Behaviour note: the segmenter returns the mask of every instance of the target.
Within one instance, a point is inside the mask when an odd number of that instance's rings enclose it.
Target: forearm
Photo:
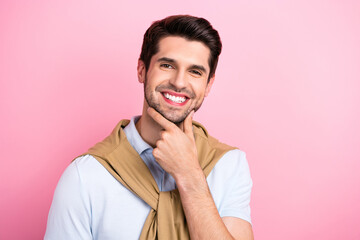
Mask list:
[[[176,180],[180,195],[190,234],[191,239],[197,240],[198,239],[234,239],[226,227],[219,214],[209,189],[204,175],[202,171],[196,171],[196,172],[186,177],[178,177]]]

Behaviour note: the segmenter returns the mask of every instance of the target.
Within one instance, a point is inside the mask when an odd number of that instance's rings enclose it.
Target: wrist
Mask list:
[[[175,181],[180,193],[183,192],[197,192],[197,193],[202,189],[208,189],[207,184],[205,176],[202,170],[199,165],[199,168],[193,169],[191,171],[187,171],[186,173],[174,176]]]

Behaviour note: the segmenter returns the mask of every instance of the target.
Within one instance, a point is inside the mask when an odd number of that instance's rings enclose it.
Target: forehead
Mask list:
[[[171,58],[180,63],[189,64],[200,64],[207,68],[209,68],[210,49],[203,43],[199,41],[188,40],[182,37],[174,36],[170,36],[164,38],[159,41],[158,48],[158,52],[153,56],[154,60],[164,57]]]

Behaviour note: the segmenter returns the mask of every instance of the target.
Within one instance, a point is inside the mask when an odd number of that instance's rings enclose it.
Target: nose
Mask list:
[[[180,90],[181,89],[185,88],[187,85],[187,81],[185,71],[179,71],[181,70],[177,71],[175,75],[171,78],[170,83],[178,89]]]

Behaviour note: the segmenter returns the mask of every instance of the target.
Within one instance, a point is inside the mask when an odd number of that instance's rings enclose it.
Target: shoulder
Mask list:
[[[100,164],[96,160],[93,156],[89,155],[85,155],[77,158],[73,161],[68,166],[63,173],[58,183],[56,191],[59,192],[70,192],[73,188],[76,192],[76,188],[83,188],[85,183],[90,179],[89,176],[93,176],[95,172],[101,172]],[[67,194],[62,194],[65,195]]]
[[[70,163],[63,173],[56,187],[55,194],[64,197],[73,195],[69,193],[75,193],[80,191],[87,195],[92,192],[96,189],[101,188],[102,184],[112,183],[114,180],[105,168],[91,155],[84,155],[77,158]]]
[[[100,186],[103,184],[108,184],[114,182],[114,179],[98,160],[96,160],[94,156],[88,154],[76,158],[68,167],[67,172],[69,168],[75,175],[75,170],[80,182],[85,186],[91,186],[91,188],[96,188],[96,186]]]
[[[226,192],[231,192],[238,188],[242,191],[246,191],[252,188],[252,178],[251,178],[249,166],[247,161],[245,152],[238,149],[227,151],[222,157],[216,164],[212,171],[210,173],[207,179],[210,188],[216,192],[222,195]]]
[[[60,181],[64,179],[68,179],[69,178],[71,179],[76,177],[80,180],[83,180],[88,175],[92,175],[93,172],[99,170],[100,165],[93,156],[89,155],[84,155],[74,159],[65,170],[61,177]]]
[[[208,183],[210,188],[213,186],[218,186],[222,188],[230,188],[233,184],[237,184],[241,183],[247,185],[251,187],[252,185],[252,181],[250,173],[249,165],[244,151],[238,149],[234,149],[226,152],[218,161],[210,173],[207,178]]]
[[[76,158],[74,160],[69,166],[68,168],[75,168],[80,176],[85,174],[86,173],[96,171],[101,165],[92,155],[88,154],[87,155],[83,155]]]
[[[227,172],[232,171],[239,169],[248,170],[249,168],[245,152],[241,150],[237,149],[233,149],[228,151],[219,159],[213,170],[217,171],[222,170]]]

